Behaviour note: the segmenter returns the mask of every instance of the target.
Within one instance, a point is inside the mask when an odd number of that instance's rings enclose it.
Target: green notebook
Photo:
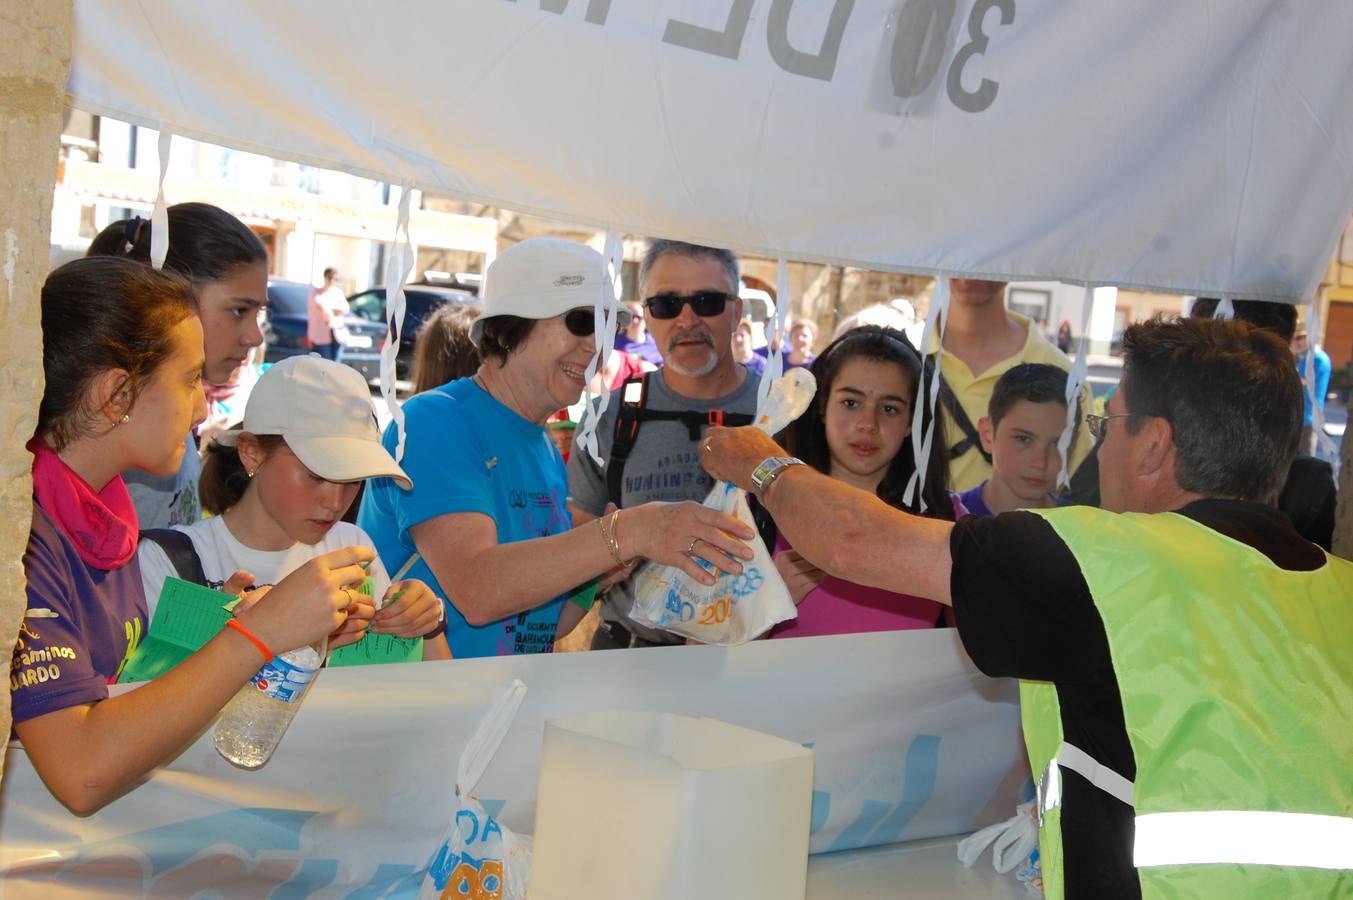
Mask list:
[[[147,634],[122,670],[117,683],[149,681],[167,672],[199,649],[220,631],[231,617],[231,610],[238,601],[235,597],[178,578],[166,578]]]

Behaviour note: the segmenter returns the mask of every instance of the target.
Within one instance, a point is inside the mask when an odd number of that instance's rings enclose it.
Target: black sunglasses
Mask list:
[[[680,315],[683,306],[689,304],[696,315],[702,317],[711,317],[721,315],[731,297],[729,293],[713,290],[706,290],[683,296],[673,293],[657,294],[646,299],[645,304],[652,318],[662,320],[673,319]]]
[[[579,337],[586,337],[594,335],[595,325],[595,316],[593,308],[578,308],[569,311],[563,315],[564,323],[568,331],[573,335]],[[619,327],[617,322],[617,331]]]

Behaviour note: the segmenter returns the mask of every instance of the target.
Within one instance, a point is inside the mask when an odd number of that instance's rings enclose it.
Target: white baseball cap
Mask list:
[[[607,277],[605,257],[590,247],[570,240],[550,237],[536,237],[521,242],[500,253],[488,268],[481,291],[485,311],[471,325],[470,338],[476,346],[480,345],[485,321],[496,316],[511,316],[539,320],[561,315],[573,309],[594,307],[599,301],[617,311],[620,326],[627,324],[631,316],[629,310],[615,302]]]
[[[251,391],[241,429],[219,433],[214,440],[226,446],[234,446],[241,431],[262,435],[280,435],[294,454],[313,474],[332,482],[352,482],[374,477],[391,477],[405,489],[412,489],[412,482],[381,443],[381,436],[367,383],[355,369],[313,354],[290,357],[272,365],[263,373]]]

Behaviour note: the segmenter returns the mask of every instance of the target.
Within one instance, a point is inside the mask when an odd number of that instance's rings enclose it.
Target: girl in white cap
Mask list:
[[[90,814],[187,746],[262,665],[260,646],[268,648],[267,658],[314,642],[343,624],[350,589],[366,576],[360,565],[375,558],[367,547],[349,547],[309,561],[172,670],[130,692],[110,697],[108,690],[133,654],[150,621],[136,559],[138,519],[121,472],[134,468],[161,477],[179,471],[189,430],[205,416],[203,329],[196,314],[193,287],[186,279],[126,259],[90,258],[71,262],[50,273],[42,291],[44,392],[32,441],[34,500],[30,537],[24,559],[28,605],[12,659],[10,683],[14,730],[51,793],[78,815]]]
[[[411,490],[391,478],[376,479],[367,487],[358,520],[387,562],[427,581],[449,601],[447,639],[456,658],[546,652],[581,619],[592,595],[576,589],[609,572],[613,578],[641,557],[676,566],[709,584],[714,580],[695,557],[735,574],[752,552],[739,540],[753,537],[752,529],[732,518],[694,503],[650,504],[614,511],[576,527],[566,504],[568,489],[563,460],[543,427],[550,415],[577,402],[602,336],[594,335],[599,302],[620,315],[601,254],[579,243],[553,238],[533,238],[500,253],[487,272],[483,292],[485,310],[470,331],[483,359],[477,373],[415,396],[405,404],[405,466],[416,482]],[[386,449],[393,449],[399,437],[392,426],[385,435]]]
[[[350,367],[313,355],[288,358],[265,371],[249,400],[242,427],[219,434],[210,442],[202,479],[203,505],[214,516],[173,530],[187,536],[196,559],[164,532],[145,532],[139,551],[142,578],[152,613],[166,577],[194,579],[193,563],[201,565],[198,578],[211,588],[264,587],[275,584],[310,559],[347,546],[375,547],[359,527],[342,520],[364,479],[386,475],[409,488],[413,484],[382,446],[365,379]],[[371,562],[372,598],[354,592],[343,629],[330,638],[332,650],[360,639],[368,631],[405,638],[440,636],[446,618],[442,602],[422,581],[408,580],[392,585],[379,558]],[[450,659],[445,641],[425,641],[424,659]],[[374,597],[382,601],[377,612]]]

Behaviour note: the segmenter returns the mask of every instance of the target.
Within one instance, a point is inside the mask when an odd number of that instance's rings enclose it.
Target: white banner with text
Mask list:
[[[449,822],[457,759],[490,703],[516,677],[530,689],[511,729],[476,790],[484,809],[517,833],[531,834],[544,721],[602,709],[640,709],[708,716],[801,743],[815,750],[811,850],[825,852],[953,834],[1008,817],[1029,779],[1019,729],[1016,684],[987,678],[973,669],[952,629],[753,642],[740,648],[676,647],[325,670],[271,761],[256,773],[235,769],[215,752],[208,733],[129,793],[87,818],[74,817],[52,798],[17,744],[8,752],[0,798],[0,893],[6,898],[189,896],[200,890],[221,896],[357,898],[412,897]]]
[[[1353,4],[1342,0],[1231,0],[1223,4],[1156,0],[821,0],[409,0],[387,5],[363,0],[138,0],[76,0],[70,101],[79,108],[219,144],[617,231],[685,239],[770,256],[926,273],[1094,283],[1149,290],[1299,301],[1315,290],[1353,205]]]

